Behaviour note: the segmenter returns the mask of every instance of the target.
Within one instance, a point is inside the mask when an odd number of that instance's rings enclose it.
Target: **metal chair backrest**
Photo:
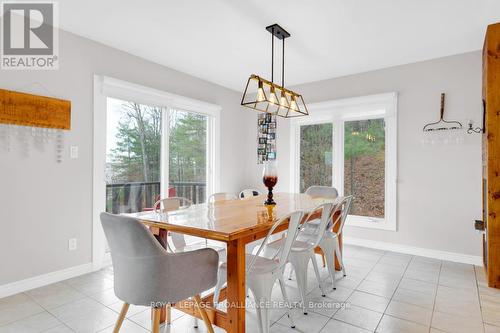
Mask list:
[[[154,208],[156,213],[160,213],[162,211],[161,206],[163,206],[163,211],[166,212],[189,208],[192,204],[191,200],[181,197],[170,197],[168,198],[160,199],[155,203]],[[174,233],[170,233],[172,240],[173,245],[174,243],[175,248],[181,248],[186,246],[186,242],[183,234],[172,232]]]
[[[208,200],[206,201],[209,203],[213,203],[221,201],[229,200],[233,200],[237,199],[236,195],[234,193],[226,192],[218,192],[220,193],[215,193],[209,196]]]
[[[157,201],[154,205],[154,209],[155,213],[161,213],[161,211],[166,212],[174,211],[176,210],[189,208],[192,204],[192,201],[186,198],[182,197],[170,197],[162,199],[161,199]]]
[[[341,209],[341,212],[339,216],[336,220],[332,225],[332,229],[336,223],[340,223],[340,225],[337,231],[336,232],[337,235],[340,235],[342,232],[352,203],[352,201],[354,197],[352,195],[344,197],[343,197],[342,201],[339,204],[339,209]]]
[[[281,246],[272,259],[278,259],[279,265],[278,269],[283,269],[288,261],[289,254],[291,250],[293,242],[295,241],[298,235],[301,223],[304,216],[304,212],[300,211],[296,211],[280,219],[272,226],[267,235],[249,265],[247,269],[247,273],[251,271],[259,255],[264,249],[267,245],[275,231],[279,226],[288,220],[289,222],[288,228],[286,232],[285,241],[281,242]]]
[[[261,191],[260,191],[256,189],[243,189],[239,194],[239,198],[242,199],[247,199],[252,197],[261,195],[262,194]]]
[[[312,239],[314,240],[311,244],[310,242],[308,249],[315,248],[319,245],[325,233],[329,226],[334,214],[339,206],[337,202],[333,203],[329,202],[330,203],[325,203],[318,206],[309,213],[305,223],[306,223],[311,215],[321,209],[321,214],[320,223]],[[305,231],[305,228],[300,229]]]
[[[325,198],[334,199],[338,197],[338,192],[336,188],[327,186],[320,186],[314,185],[316,186],[310,186],[310,187],[306,189],[305,194],[307,194],[312,197],[320,197]]]

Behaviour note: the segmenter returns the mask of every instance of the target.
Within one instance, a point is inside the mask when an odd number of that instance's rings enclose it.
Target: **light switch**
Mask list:
[[[78,158],[78,146],[71,146],[70,149],[70,158],[74,159]]]

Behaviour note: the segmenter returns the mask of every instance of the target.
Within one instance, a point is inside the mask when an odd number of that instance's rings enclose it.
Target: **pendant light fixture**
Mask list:
[[[308,115],[308,110],[301,95],[291,90],[285,88],[284,83],[284,67],[285,45],[285,39],[291,35],[278,24],[274,24],[265,28],[271,33],[271,46],[272,50],[271,63],[271,81],[265,79],[255,74],[250,75],[242,98],[241,105],[259,111],[274,114],[281,117],[288,118]],[[274,82],[274,41],[275,37],[282,40],[282,55],[281,86]]]

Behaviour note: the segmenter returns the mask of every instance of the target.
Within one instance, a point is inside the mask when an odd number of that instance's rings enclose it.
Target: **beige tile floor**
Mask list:
[[[305,332],[309,333],[326,332],[429,332],[472,333],[477,332],[500,333],[500,290],[487,288],[482,268],[474,266],[352,246],[345,246],[345,261],[348,275],[344,278],[338,275],[337,290],[332,289],[325,269],[321,270],[328,293],[323,298],[310,271],[308,299],[312,305],[309,313],[306,317],[299,308],[294,308],[291,313],[296,322],[296,330],[291,329],[284,308],[272,308],[272,323],[271,332]],[[0,332],[22,333],[41,332],[63,333],[70,332],[111,332],[121,306],[113,291],[113,269],[109,267],[103,270],[5,298],[0,299]],[[131,306],[121,331],[125,333],[147,332],[151,329],[149,311],[146,307]],[[162,333],[178,333],[205,332],[202,324],[198,330],[192,326],[192,318],[174,309],[172,325],[163,325]],[[247,312],[247,333],[257,333],[256,315],[250,308]],[[291,298],[298,302],[299,296],[294,279],[286,284]],[[280,300],[281,294],[277,285],[273,292],[273,299]],[[346,307],[338,308],[343,301]]]

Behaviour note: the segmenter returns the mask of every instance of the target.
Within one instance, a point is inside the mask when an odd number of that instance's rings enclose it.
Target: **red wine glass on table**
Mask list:
[[[263,181],[264,185],[268,188],[268,193],[267,200],[263,203],[266,205],[275,205],[276,203],[273,199],[273,195],[272,191],[274,186],[276,185],[278,180],[276,162],[275,160],[269,160],[264,162],[263,177]]]

